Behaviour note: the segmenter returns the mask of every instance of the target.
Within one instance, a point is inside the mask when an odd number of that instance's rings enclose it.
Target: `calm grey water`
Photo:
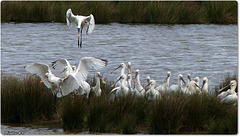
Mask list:
[[[54,60],[64,58],[69,59],[71,64],[78,64],[81,57],[92,56],[102,58],[108,60],[108,66],[100,70],[108,80],[116,80],[120,73],[120,69],[113,74],[109,73],[122,62],[127,63],[129,60],[132,64],[133,71],[139,68],[141,77],[142,85],[146,84],[146,77],[149,75],[153,79],[157,80],[158,84],[162,84],[168,70],[172,73],[170,84],[176,84],[179,72],[184,75],[185,80],[187,79],[186,74],[191,73],[192,78],[199,76],[202,84],[202,78],[206,76],[209,80],[209,87],[213,88],[221,82],[226,74],[234,74],[238,73],[238,31],[237,25],[128,25],[115,23],[107,25],[96,25],[95,29],[91,35],[83,34],[83,49],[77,48],[77,29],[73,27],[68,28],[64,23],[22,23],[18,24],[12,23],[1,23],[1,69],[4,74],[9,73],[11,74],[25,76],[26,72],[24,69],[24,65],[36,62],[43,62],[49,64]],[[94,77],[97,71],[91,71],[89,77]]]
[[[20,75],[25,74],[24,65],[36,62],[43,62],[48,64],[57,59],[65,58],[70,59],[70,64],[78,64],[81,57],[92,56],[102,58],[108,60],[108,66],[100,70],[108,80],[114,80],[118,77],[120,70],[116,71],[113,75],[109,73],[122,62],[127,63],[129,60],[132,64],[133,71],[139,68],[143,85],[147,75],[156,80],[159,84],[163,82],[166,75],[167,71],[171,71],[172,74],[170,83],[173,84],[177,83],[177,77],[180,72],[186,77],[186,73],[191,73],[192,78],[199,76],[202,82],[203,77],[208,77],[210,87],[217,85],[222,81],[224,76],[228,73],[232,74],[237,73],[238,61],[238,34],[237,25],[128,25],[115,23],[107,25],[96,25],[95,29],[92,34],[88,35],[84,33],[83,38],[83,49],[77,48],[77,29],[73,27],[68,28],[64,23],[22,23],[18,24],[10,23],[3,23],[1,27],[2,29],[1,50],[2,72]],[[96,71],[92,71],[88,77],[95,76]]]

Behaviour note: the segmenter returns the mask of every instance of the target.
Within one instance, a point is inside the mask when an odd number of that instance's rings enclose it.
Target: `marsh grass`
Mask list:
[[[62,128],[66,131],[75,131],[80,132],[88,130],[91,133],[109,133],[132,134],[138,133],[159,134],[236,134],[238,125],[237,123],[238,115],[237,116],[238,111],[237,106],[231,106],[223,104],[213,95],[186,95],[179,93],[167,95],[163,94],[161,100],[150,102],[145,98],[138,98],[130,95],[116,99],[115,101],[109,100],[109,94],[112,82],[107,82],[107,84],[101,84],[103,94],[99,97],[92,95],[87,99],[83,96],[71,94],[57,100],[57,111],[54,110],[54,98],[50,90],[40,83],[40,79],[35,76],[32,76],[21,79],[13,76],[2,76],[2,98],[1,102],[2,108],[2,113],[1,118],[3,122],[21,123],[34,122],[41,120],[49,120],[56,119],[62,124]],[[87,80],[93,87],[96,82],[95,78]],[[233,77],[230,77],[223,81],[228,83]],[[223,82],[219,85],[224,85]]]
[[[2,75],[1,80],[1,118],[2,122],[15,123],[21,123],[32,122],[39,119],[46,120],[51,119],[53,114],[54,114],[54,99],[50,90],[45,87],[45,85],[41,84],[40,83],[40,79],[35,76],[28,77],[24,78],[23,79],[12,76],[6,76]]]
[[[71,8],[74,14],[86,15],[93,14],[95,18],[96,23],[110,23],[114,22],[125,23],[150,23],[173,24],[186,24],[207,23],[230,24],[237,24],[237,1],[225,2],[219,1],[209,2],[177,1],[173,2],[165,1],[101,1],[103,2],[93,1],[88,2],[84,1],[78,2],[79,1],[65,2],[61,1],[57,2],[53,1],[44,1],[40,2],[34,1],[35,2],[19,1],[12,2],[8,1],[2,1],[1,4],[1,18],[2,22],[66,22],[65,18],[67,9]]]

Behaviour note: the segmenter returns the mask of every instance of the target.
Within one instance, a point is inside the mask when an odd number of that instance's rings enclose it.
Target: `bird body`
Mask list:
[[[161,85],[157,87],[156,86],[156,90],[157,90],[162,93],[165,93],[169,91],[169,85],[171,73],[169,70],[167,73],[167,76],[164,82],[165,83]]]
[[[120,65],[111,72],[112,73],[118,69],[121,68],[120,77],[119,75],[118,79],[123,75],[125,75],[125,71],[126,67],[125,63],[121,63]],[[115,84],[115,88],[116,87],[120,86],[120,81],[119,81]],[[124,82],[125,86],[129,87],[128,86],[128,85],[127,81]]]
[[[199,77],[195,77],[194,81],[195,81],[197,85],[199,85],[199,81],[200,81]],[[196,90],[196,91],[198,94],[201,93],[201,89],[197,87]]]
[[[49,66],[47,64],[43,63],[33,63],[25,66],[25,70],[33,74],[37,74],[41,79],[41,83],[42,81],[46,86],[52,90],[53,94],[57,96],[57,97],[61,97],[67,95],[74,90],[78,88],[78,86],[77,82],[75,78],[70,76],[70,77],[64,79],[57,77],[53,74],[52,73]],[[71,82],[71,86],[69,85]],[[45,80],[46,79],[48,80]]]
[[[178,79],[178,83],[179,84],[170,86],[170,92],[176,92],[180,91],[181,92],[183,88],[182,87],[183,75],[181,74],[179,74]]]
[[[207,77],[204,77],[203,79],[202,92],[201,90],[202,93],[207,94],[208,92],[208,81]]]
[[[94,92],[96,96],[101,96],[102,91],[100,85],[100,80],[102,79],[103,83],[106,83],[102,78],[101,73],[99,72],[97,72],[97,79],[96,84],[93,88],[92,86],[92,91]]]
[[[71,9],[68,9],[66,13],[66,18],[67,26],[70,26],[70,24],[75,24],[77,26],[78,32],[78,37],[79,37],[78,42],[78,48],[80,45],[80,49],[82,47],[82,32],[83,28],[86,28],[86,32],[87,34],[91,34],[95,27],[95,21],[93,15],[91,14],[88,16],[75,15],[73,14]],[[80,39],[81,37],[81,40],[79,40]]]
[[[140,80],[140,74],[139,69],[137,69],[135,75],[134,81],[136,82],[135,91],[135,95],[140,97],[144,97],[145,95],[145,90],[142,86]]]
[[[123,96],[126,96],[129,92],[129,88],[124,84],[127,80],[127,77],[124,73],[123,75],[119,77],[119,78],[115,83],[119,82],[120,86],[114,88],[114,90],[113,88],[109,94],[110,95],[110,99],[113,100],[116,98]]]
[[[197,93],[197,89],[201,89],[200,88],[196,81],[190,81],[187,88],[185,89],[184,93],[191,94],[196,94]]]
[[[90,90],[90,86],[86,81],[88,73],[91,68],[98,69],[105,67],[107,65],[107,61],[105,60],[93,57],[84,57],[80,59],[79,64],[76,70],[74,71],[70,69],[72,68],[69,62],[65,59],[60,59],[53,62],[52,63],[53,68],[58,69],[62,69],[67,70],[66,74],[68,78],[69,76],[75,78],[78,84],[82,90],[81,91],[81,95],[86,93],[87,99],[89,96]]]
[[[221,98],[221,103],[232,104],[234,105],[237,104],[238,99],[237,92],[236,94],[235,90],[237,86],[237,82],[234,80],[232,80],[229,85],[230,86],[230,90],[228,90],[224,93],[219,94],[218,97],[219,98]],[[222,95],[222,96],[219,95],[223,94]]]
[[[147,97],[149,101],[152,101],[157,99],[161,99],[161,94],[155,89],[156,81],[154,80],[150,80],[149,84],[147,85],[150,85],[150,89],[147,91],[148,97]]]

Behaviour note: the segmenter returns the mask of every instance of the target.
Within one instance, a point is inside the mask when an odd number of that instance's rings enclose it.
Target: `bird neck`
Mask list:
[[[97,79],[96,86],[99,87],[100,87],[100,78],[98,76]]]
[[[121,70],[121,75],[125,74],[125,67],[122,67]]]
[[[231,87],[230,94],[233,94],[237,92],[235,92],[236,86],[232,86],[234,87]]]
[[[181,88],[182,84],[182,83],[181,79],[178,79],[178,88]]]

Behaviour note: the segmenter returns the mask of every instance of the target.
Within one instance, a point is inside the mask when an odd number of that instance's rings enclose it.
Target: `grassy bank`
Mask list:
[[[36,76],[32,76],[21,79],[13,76],[7,76],[3,75],[1,79],[2,80],[1,87],[1,119],[3,123],[19,123],[37,126],[41,125],[41,127],[59,127],[59,125],[66,131],[70,131],[79,132],[87,130],[91,132],[106,133],[134,134],[136,133],[159,134],[237,134],[238,111],[237,106],[233,107],[228,105],[222,104],[220,102],[215,96],[199,95],[194,95],[190,96],[182,94],[173,94],[169,96],[164,95],[162,100],[152,102],[148,102],[146,98],[136,98],[130,95],[114,101],[109,100],[109,95],[111,82],[101,85],[103,93],[101,97],[96,97],[90,94],[90,98],[88,101],[84,96],[70,95],[66,96],[57,100],[57,108],[54,110],[54,99],[51,91],[44,86]],[[224,82],[230,82],[226,79],[236,79],[236,76],[225,78]],[[89,80],[90,85],[95,85],[95,79]],[[221,82],[219,88],[226,84]]]
[[[48,2],[32,2],[22,1],[18,2],[2,1],[1,4],[1,18],[2,22],[52,22],[50,21],[59,22],[66,22],[65,17],[67,9],[71,8],[74,14],[87,15],[91,13],[94,15],[96,23],[109,23],[113,22],[126,23],[147,23],[170,24],[186,24],[205,23],[228,24],[237,24],[237,1],[223,2],[216,1],[202,2],[166,2],[158,1],[152,2],[148,1],[128,2],[121,1],[115,2],[111,1],[99,2],[56,2],[52,1]]]

